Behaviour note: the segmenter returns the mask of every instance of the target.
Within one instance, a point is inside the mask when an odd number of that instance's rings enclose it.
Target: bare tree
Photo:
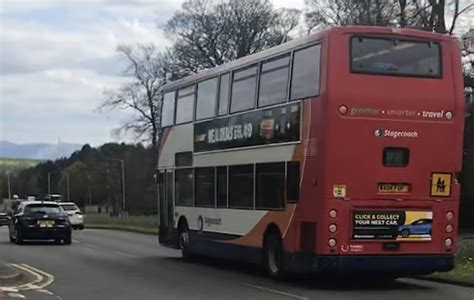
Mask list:
[[[120,132],[133,132],[137,138],[150,142],[155,148],[158,144],[159,136],[160,132],[159,128],[161,111],[161,102],[159,92],[160,87],[165,83],[168,76],[167,70],[164,66],[165,56],[157,50],[155,46],[151,45],[139,45],[135,47],[121,45],[116,49],[124,58],[128,65],[123,74],[131,78],[130,82],[124,83],[121,87],[116,90],[105,90],[105,99],[98,109],[101,111],[118,109],[129,110],[133,112],[133,117],[124,123],[122,127],[117,130]]]
[[[245,1],[235,0],[222,1],[200,0],[190,0],[182,4],[181,10],[177,11],[171,20],[165,25],[164,30],[174,43],[172,50],[174,61],[182,73],[194,73],[201,69],[214,67],[224,63],[277,45],[289,39],[290,32],[297,26],[300,12],[296,10],[275,10],[269,0],[249,0]]]
[[[306,7],[305,20],[309,30],[321,24],[328,25],[338,25],[342,26],[355,25],[386,26],[390,25],[393,21],[396,5],[395,1],[387,0],[305,0]]]
[[[453,34],[457,20],[464,13],[474,8],[474,4],[470,3],[461,8],[460,0],[449,1],[443,0],[400,0],[396,1],[384,0],[306,0],[306,10],[305,17],[307,26],[311,29],[320,24],[339,25],[343,26],[352,25],[387,26],[410,27],[444,34],[448,33]],[[447,5],[454,5],[454,10],[447,10]],[[447,19],[451,19],[450,27],[446,26]]]
[[[450,1],[440,0],[412,0],[414,1],[399,0],[399,12],[397,15],[400,19],[395,23],[398,23],[400,27],[409,27],[418,28],[423,30],[452,35],[459,17],[463,14],[473,9],[474,5],[472,3],[462,6],[459,0]],[[446,24],[448,19],[452,19],[449,28]],[[445,9],[451,5],[455,6],[453,10]]]

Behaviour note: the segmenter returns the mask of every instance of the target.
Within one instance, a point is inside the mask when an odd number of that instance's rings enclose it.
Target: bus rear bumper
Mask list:
[[[313,273],[317,272],[340,273],[373,274],[386,274],[402,276],[409,276],[429,274],[435,272],[446,272],[452,270],[454,266],[454,255],[361,255],[325,256],[301,253],[286,253],[284,262],[288,262],[287,266],[289,267],[288,271],[302,273]]]

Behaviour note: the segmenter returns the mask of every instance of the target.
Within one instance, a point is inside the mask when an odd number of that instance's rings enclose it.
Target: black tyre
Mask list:
[[[65,236],[63,240],[65,246],[66,245],[70,245],[72,241],[72,238],[70,233],[69,235]]]
[[[21,245],[24,243],[23,236],[23,232],[21,228],[22,227],[17,227],[16,230],[16,236],[15,240],[16,244]]]
[[[270,234],[265,237],[264,241],[263,254],[263,265],[267,274],[273,278],[281,278],[284,274],[284,259],[283,254],[284,254],[282,241],[279,235],[275,234]]]
[[[9,233],[9,239],[11,243],[15,243],[16,241],[13,237],[11,231]]]
[[[178,239],[179,247],[181,250],[183,259],[190,259],[191,256],[189,250],[189,232],[187,224],[183,223],[179,225],[178,235]]]
[[[407,229],[403,229],[401,232],[402,237],[404,238],[408,238],[410,235],[410,231]]]

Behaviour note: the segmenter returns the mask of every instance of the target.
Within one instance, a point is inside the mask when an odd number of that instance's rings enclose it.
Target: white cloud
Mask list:
[[[118,111],[113,113],[101,114],[95,111],[103,98],[103,90],[107,88],[114,88],[127,79],[121,77],[107,76],[97,74],[88,70],[56,69],[52,69],[44,71],[24,74],[13,74],[0,77],[1,102],[2,138],[17,142],[53,142],[59,138],[73,142],[100,144],[112,138],[110,134],[111,130],[117,127],[119,122],[129,117],[130,113]]]
[[[0,138],[16,142],[56,142],[58,137],[71,142],[90,143],[98,145],[115,139],[110,132],[131,116],[130,112],[116,111],[109,113],[99,113],[95,111],[103,99],[103,89],[116,87],[126,79],[119,76],[124,68],[123,61],[115,51],[118,44],[152,43],[163,48],[168,44],[155,24],[161,17],[171,15],[175,6],[169,1],[160,9],[160,3],[139,1],[38,1],[1,1],[1,12],[0,19]]]

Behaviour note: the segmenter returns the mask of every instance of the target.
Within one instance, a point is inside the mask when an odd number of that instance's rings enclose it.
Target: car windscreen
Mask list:
[[[61,213],[61,209],[58,205],[48,204],[30,204],[26,206],[24,210],[25,214],[57,214]]]
[[[354,73],[377,74],[402,76],[423,77],[441,77],[441,55],[440,46],[438,43],[423,41],[401,40],[394,38],[368,37],[356,36],[351,38],[351,71]]]
[[[76,205],[72,204],[62,204],[61,207],[62,207],[64,211],[73,211],[78,210],[78,207]]]

